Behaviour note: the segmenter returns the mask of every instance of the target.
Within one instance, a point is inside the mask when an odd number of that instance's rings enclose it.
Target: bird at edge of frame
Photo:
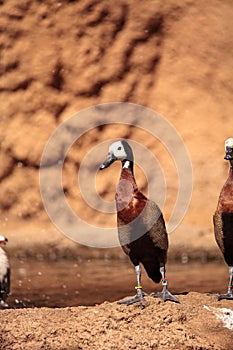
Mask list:
[[[8,296],[10,292],[10,267],[8,258],[6,253],[0,246],[0,309],[8,308],[8,304],[6,302]],[[4,245],[9,241],[5,237],[0,235],[0,245]]]
[[[157,204],[146,197],[139,190],[136,183],[134,175],[134,158],[132,149],[127,141],[122,140],[114,142],[110,145],[108,154],[106,159],[99,167],[100,171],[106,168],[116,161],[121,161],[122,168],[119,182],[117,186],[115,197],[117,212],[117,224],[119,241],[123,250],[128,256],[135,268],[136,278],[137,283],[135,287],[136,291],[136,295],[130,298],[118,301],[119,304],[124,304],[129,305],[139,301],[143,307],[146,305],[144,298],[147,294],[143,291],[141,283],[141,263],[144,267],[148,275],[155,283],[159,283],[162,279],[162,291],[152,294],[153,297],[158,297],[165,301],[169,300],[175,302],[179,302],[176,296],[172,295],[168,289],[167,282],[165,275],[165,265],[167,260],[168,242],[168,237],[164,220],[162,213]]]
[[[224,159],[229,161],[230,165],[229,175],[220,193],[216,211],[215,212],[213,217],[215,238],[229,270],[229,281],[227,290],[227,294],[218,294],[218,300],[227,299],[233,300],[233,138],[228,138],[225,142],[225,155]]]

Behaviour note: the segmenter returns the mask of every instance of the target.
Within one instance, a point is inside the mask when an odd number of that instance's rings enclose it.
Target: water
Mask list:
[[[11,294],[8,300],[10,307],[59,307],[83,305],[94,305],[106,301],[114,301],[124,297],[135,294],[135,276],[134,269],[128,260],[92,260],[74,261],[64,260],[52,262],[45,261],[23,260],[14,259],[11,261],[12,275],[11,280],[12,284],[11,289]],[[224,262],[175,264],[173,263],[167,263],[167,275],[169,283],[169,288],[174,294],[185,293],[190,291],[194,291],[206,293],[217,293],[226,291],[228,280],[228,269]],[[161,285],[154,284],[147,276],[143,269],[142,278],[142,282],[143,288],[146,292],[150,293],[161,289]]]

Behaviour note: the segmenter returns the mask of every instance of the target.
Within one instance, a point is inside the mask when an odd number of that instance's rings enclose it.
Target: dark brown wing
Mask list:
[[[214,215],[214,229],[216,241],[221,251],[228,266],[233,266],[233,213],[229,212],[225,212],[221,213],[217,212]]]
[[[153,242],[154,246],[161,249],[162,250],[167,251],[168,247],[168,238],[165,224],[163,216],[161,211],[157,204],[155,202],[148,200],[144,212],[143,218],[143,222],[147,228],[147,231]]]
[[[220,213],[216,211],[213,217],[214,229],[215,238],[218,245],[222,253],[223,255],[224,253],[224,249],[223,236],[222,226],[223,226],[221,214]]]

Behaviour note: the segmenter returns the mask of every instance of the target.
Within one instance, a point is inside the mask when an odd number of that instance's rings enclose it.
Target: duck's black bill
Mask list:
[[[113,154],[109,154],[104,162],[99,166],[99,170],[102,170],[110,166],[113,162],[117,160],[117,159]]]
[[[226,154],[224,158],[224,159],[228,160],[232,160],[233,158],[233,149],[228,147],[227,146]]]
[[[226,160],[232,160],[233,158],[231,155],[227,154],[226,155],[224,158]]]
[[[228,160],[232,160],[233,158],[233,150],[229,151],[227,151],[225,156],[224,159]]]

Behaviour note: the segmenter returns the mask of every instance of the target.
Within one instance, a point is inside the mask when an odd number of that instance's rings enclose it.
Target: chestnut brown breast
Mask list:
[[[214,230],[216,241],[224,257],[226,262],[229,266],[233,266],[233,170],[230,168],[230,173],[228,178],[221,191],[216,211],[213,218],[214,224]]]
[[[162,250],[167,251],[168,245],[168,240],[164,220],[161,212],[158,206],[153,201],[149,200],[139,191],[132,173],[130,169],[125,169],[123,168],[116,192],[117,218],[118,227],[120,242],[124,245],[134,242],[139,238],[143,238],[143,236],[148,236],[152,246]],[[143,242],[141,241],[141,248],[143,251]]]

